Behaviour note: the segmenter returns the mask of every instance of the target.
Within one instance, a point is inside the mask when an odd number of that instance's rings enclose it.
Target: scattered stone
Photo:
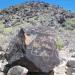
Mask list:
[[[62,24],[65,20],[65,18],[63,14],[56,14],[56,18],[58,22],[58,23]]]
[[[6,64],[7,64],[9,63],[5,60],[0,60],[0,71],[3,72]]]
[[[24,67],[20,66],[15,66],[11,68],[10,68],[7,74],[8,75],[27,75],[28,71],[28,69]]]
[[[74,66],[75,62],[75,59],[73,57],[73,60],[69,60],[67,63],[67,66],[70,67],[75,68],[75,64]]]

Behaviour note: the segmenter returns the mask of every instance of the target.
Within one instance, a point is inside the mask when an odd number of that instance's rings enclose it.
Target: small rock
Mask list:
[[[0,72],[0,75],[4,75],[4,73],[2,72]]]
[[[67,66],[66,70],[66,74],[68,75],[72,75],[72,72],[71,71]]]
[[[75,59],[71,59],[73,60],[69,60],[67,63],[67,66],[70,67],[75,68]]]
[[[0,60],[0,71],[2,71],[3,73],[5,65],[8,63],[6,60]]]
[[[15,66],[11,68],[10,68],[7,74],[8,75],[26,75],[28,73],[28,69],[24,67],[19,66]]]
[[[56,18],[58,22],[58,23],[62,24],[65,20],[65,17],[61,14],[56,14]]]
[[[66,73],[66,62],[62,62],[64,63],[59,64],[59,66],[55,67],[54,70],[54,75],[66,75],[65,71]]]

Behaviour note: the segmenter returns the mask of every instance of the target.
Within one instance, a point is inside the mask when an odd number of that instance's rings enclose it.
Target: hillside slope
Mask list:
[[[48,30],[50,31],[46,33],[46,34],[50,33],[53,39],[57,40],[56,41],[57,48],[59,52],[61,61],[68,61],[72,54],[71,51],[75,51],[75,14],[70,12],[71,11],[67,11],[62,8],[58,6],[47,4],[49,3],[39,2],[33,2],[29,3],[26,3],[14,6],[12,6],[6,9],[0,11],[0,46],[5,52],[8,47],[9,43],[12,39],[17,34],[20,29],[20,28],[24,28],[25,30],[26,31],[31,33],[32,29],[33,30],[36,32],[46,32],[44,31]]]

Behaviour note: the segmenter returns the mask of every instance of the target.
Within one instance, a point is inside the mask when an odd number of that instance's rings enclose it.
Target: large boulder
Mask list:
[[[11,67],[16,65],[20,65],[25,67],[28,68],[29,71],[32,72],[44,72],[48,73],[53,70],[54,67],[58,65],[60,61],[59,60],[58,51],[56,49],[56,44],[54,40],[54,39],[51,38],[49,34],[45,33],[47,31],[43,32],[39,32],[41,33],[37,32],[38,33],[34,34],[32,38],[34,38],[34,40],[32,40],[32,41],[27,47],[26,45],[26,41],[25,43],[26,37],[24,34],[24,32],[22,28],[18,34],[17,38],[16,39],[12,44],[10,43],[11,45],[7,51],[6,56],[5,54],[7,61],[8,59],[8,65],[5,65],[10,68]],[[32,34],[31,35],[32,37]]]

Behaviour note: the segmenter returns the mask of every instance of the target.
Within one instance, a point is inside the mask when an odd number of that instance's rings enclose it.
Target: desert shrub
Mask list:
[[[56,43],[57,49],[61,50],[64,46],[64,43],[61,37],[59,36],[57,36],[56,41]]]
[[[0,44],[4,44],[6,41],[6,36],[5,36],[1,34],[0,35]]]
[[[8,34],[12,32],[14,30],[10,27],[8,28],[4,28],[4,33]]]
[[[64,24],[66,28],[66,29],[73,30],[75,27],[75,18],[70,18],[72,19],[67,19],[64,23]]]
[[[4,26],[3,21],[0,21],[0,32],[3,32]]]

